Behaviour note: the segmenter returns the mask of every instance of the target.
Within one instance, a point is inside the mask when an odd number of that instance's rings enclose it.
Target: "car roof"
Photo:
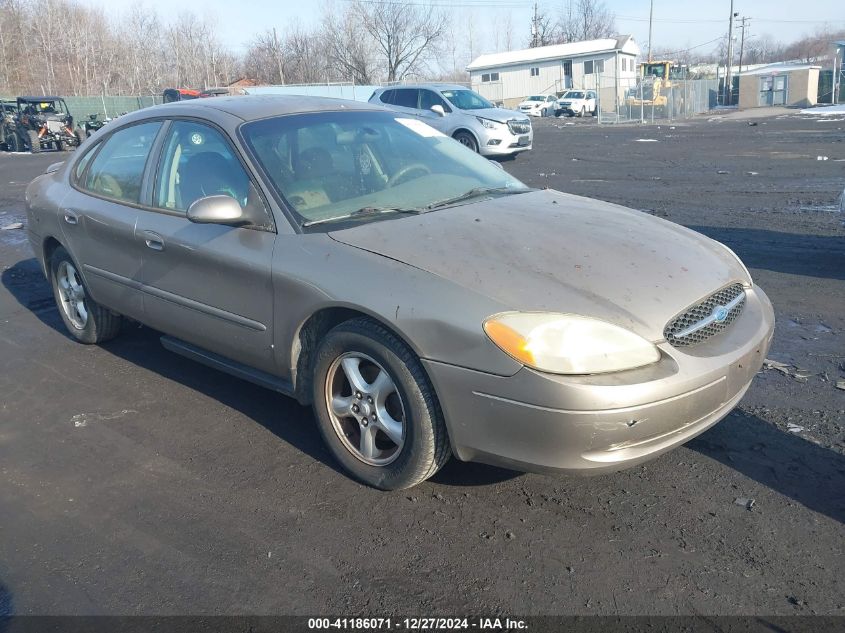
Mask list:
[[[121,120],[135,120],[163,116],[207,116],[213,111],[221,112],[249,121],[283,115],[312,113],[345,110],[383,110],[383,108],[368,103],[341,99],[293,95],[240,95],[242,96],[220,97],[208,99],[197,99],[163,104],[145,108],[121,117]]]
[[[459,84],[441,83],[432,82],[434,83],[398,84],[400,85],[387,86],[379,89],[382,91],[393,89],[400,89],[404,88],[415,89],[419,89],[424,88],[442,90],[471,90],[467,87]]]
[[[30,102],[35,103],[44,102],[64,100],[59,96],[17,96],[17,102]]]

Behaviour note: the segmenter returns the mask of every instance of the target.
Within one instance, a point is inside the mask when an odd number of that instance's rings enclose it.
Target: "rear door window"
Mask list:
[[[397,89],[395,92],[395,96],[393,104],[394,105],[407,108],[418,109],[418,95],[419,91],[416,89]]]
[[[141,184],[147,159],[154,140],[162,124],[159,120],[145,123],[130,126],[117,131],[105,140],[102,148],[93,159],[86,173],[83,188],[95,194],[127,202],[140,203]]]

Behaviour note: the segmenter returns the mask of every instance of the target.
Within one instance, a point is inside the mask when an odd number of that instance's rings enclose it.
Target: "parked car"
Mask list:
[[[596,117],[597,112],[596,107],[596,92],[589,90],[569,90],[562,96],[557,101],[555,105],[555,116],[565,115],[582,117],[589,113]]]
[[[67,147],[77,147],[81,141],[74,129],[74,121],[63,98],[56,96],[23,96],[16,99],[17,112],[15,118],[15,134],[7,141],[7,145],[17,144],[16,152],[27,148],[32,153],[38,153],[43,149],[52,148],[60,152]]]
[[[551,116],[555,110],[555,103],[556,99],[555,95],[533,95],[528,97],[518,105],[518,110],[523,113],[532,116],[542,117]]]
[[[529,187],[420,120],[370,104],[318,98],[246,96],[161,105],[125,115],[85,142],[80,151],[31,183],[26,192],[29,240],[52,287],[61,318],[72,337],[83,343],[100,343],[118,335],[125,316],[162,332],[166,349],[311,404],[322,436],[338,462],[358,480],[385,490],[411,486],[433,475],[452,456],[526,470],[585,472],[613,471],[651,459],[708,429],[738,404],[764,359],[773,334],[773,310],[735,253],[711,239],[659,218],[601,201]]]
[[[440,84],[422,84],[381,88],[375,91],[369,101],[400,113],[415,117],[484,156],[501,156],[514,155],[531,149],[533,141],[533,130],[529,120],[525,117],[495,106],[479,94],[460,85]]]

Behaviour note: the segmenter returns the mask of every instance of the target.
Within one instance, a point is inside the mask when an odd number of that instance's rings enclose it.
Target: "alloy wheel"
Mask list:
[[[348,352],[336,358],[328,370],[325,390],[326,406],[335,432],[346,448],[358,459],[372,466],[384,466],[394,461],[400,455],[405,439],[406,409],[393,379],[384,367],[371,357],[359,352]]]
[[[88,319],[88,311],[85,300],[85,291],[78,273],[73,265],[67,261],[62,261],[58,267],[56,279],[62,309],[69,321],[76,329],[83,330],[86,326]]]

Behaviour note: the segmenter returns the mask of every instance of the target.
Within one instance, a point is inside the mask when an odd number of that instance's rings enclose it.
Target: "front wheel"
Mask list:
[[[96,303],[87,293],[83,280],[74,261],[63,247],[58,247],[54,252],[50,261],[51,280],[55,300],[61,317],[68,331],[77,341],[87,344],[97,344],[113,338],[118,334],[122,323],[122,318]]]
[[[28,130],[28,136],[30,144],[30,151],[32,154],[41,152],[41,147],[40,138],[37,132],[33,130]]]
[[[579,119],[580,118],[583,118],[585,114],[586,110],[585,106],[583,106],[578,114]]]
[[[318,348],[313,371],[313,406],[319,429],[327,445],[339,463],[355,478],[370,486],[385,490],[409,488],[431,477],[449,460],[450,450],[446,428],[436,395],[418,358],[399,338],[378,323],[367,318],[359,318],[341,324],[328,333]]]
[[[466,132],[457,132],[453,138],[462,144],[475,152],[478,152],[478,146],[476,142],[474,137],[470,133]]]

